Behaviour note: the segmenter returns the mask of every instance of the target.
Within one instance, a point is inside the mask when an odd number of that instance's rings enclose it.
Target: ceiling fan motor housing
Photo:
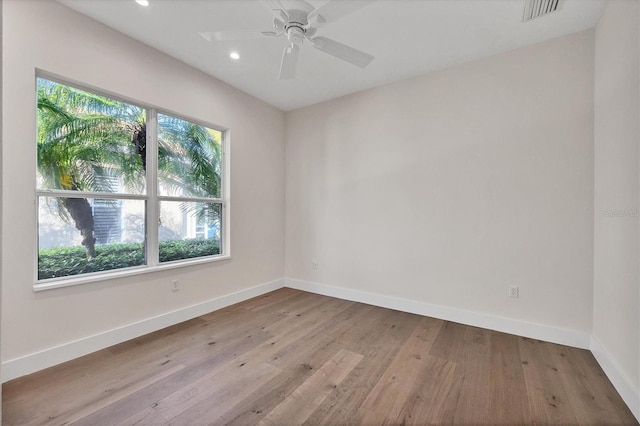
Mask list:
[[[287,10],[288,20],[285,25],[285,32],[290,42],[297,45],[301,45],[303,42],[308,24],[307,18],[310,11],[292,9],[291,10]]]

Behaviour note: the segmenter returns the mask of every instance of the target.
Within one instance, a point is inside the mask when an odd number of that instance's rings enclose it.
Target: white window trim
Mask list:
[[[138,275],[164,271],[179,268],[230,260],[232,255],[222,254],[221,255],[202,257],[162,263],[156,266],[140,266],[92,273],[88,273],[66,277],[49,279],[36,281],[33,287],[34,292],[44,291],[52,289],[92,283],[134,276]]]
[[[147,151],[146,194],[98,193],[94,192],[40,189],[36,188],[34,201],[35,213],[34,276],[33,288],[34,292],[116,279],[227,260],[231,260],[230,227],[230,184],[229,157],[230,130],[160,108],[152,107],[128,98],[66,80],[45,72],[36,72],[36,78],[46,79],[146,109],[147,119]],[[41,196],[69,196],[87,198],[141,200],[146,202],[146,265],[39,280],[38,275],[38,258],[39,222],[38,218],[39,200]],[[166,115],[206,127],[218,131],[222,134],[221,146],[222,150],[220,198],[163,196],[158,195],[157,178],[157,120],[158,114]],[[159,222],[159,213],[160,201],[208,202],[221,205],[220,236],[220,254],[159,263],[159,250],[158,231],[150,232]]]

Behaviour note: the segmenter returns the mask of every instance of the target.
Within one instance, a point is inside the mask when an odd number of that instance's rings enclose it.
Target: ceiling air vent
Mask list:
[[[523,23],[531,20],[551,13],[559,10],[562,0],[526,0],[525,5],[523,19]]]

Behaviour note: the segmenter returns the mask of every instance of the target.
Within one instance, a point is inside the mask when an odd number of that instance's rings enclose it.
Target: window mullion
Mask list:
[[[157,171],[158,165],[158,146],[157,137],[158,133],[157,116],[157,110],[148,108],[147,113],[146,152],[147,162],[146,175],[148,199],[147,200],[147,227],[146,231],[147,245],[147,264],[151,266],[155,266],[159,264],[159,239],[158,235],[159,227],[159,212],[158,189]]]
[[[230,254],[230,204],[228,196],[229,196],[230,182],[230,175],[228,167],[230,163],[229,154],[229,146],[230,131],[223,132],[222,145],[221,181],[221,189],[220,194],[223,201],[222,206],[221,231],[220,246],[220,253]]]

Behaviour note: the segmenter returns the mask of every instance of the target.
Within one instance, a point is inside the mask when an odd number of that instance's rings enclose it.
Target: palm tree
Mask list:
[[[158,114],[158,178],[161,186],[170,196],[174,193],[188,196],[210,198],[219,198],[221,191],[221,145],[216,139],[212,131],[202,126],[170,116]],[[193,215],[198,219],[202,219],[212,222],[219,221],[219,210],[210,204],[206,203],[193,203],[183,203],[182,210]]]
[[[144,183],[143,161],[140,153],[145,151],[138,141],[145,128],[144,110],[43,79],[38,79],[38,169],[42,188],[98,192],[115,192],[114,183],[121,179],[129,190],[139,189]],[[89,200],[80,197],[56,198],[58,215],[65,221],[74,223],[81,234],[87,257],[95,257],[94,217]]]
[[[144,109],[43,79],[38,79],[38,169],[41,188],[50,189],[97,192],[117,192],[122,185],[126,191],[132,193],[142,193],[145,183],[146,159],[146,114]],[[180,188],[185,196],[217,197],[220,190],[220,147],[208,129],[185,121],[166,116],[158,116],[163,138],[159,140],[158,155],[159,164],[158,175],[163,185],[169,188]],[[89,200],[81,197],[57,197],[57,214],[68,223],[73,222],[81,234],[87,257],[95,257],[94,217]]]

